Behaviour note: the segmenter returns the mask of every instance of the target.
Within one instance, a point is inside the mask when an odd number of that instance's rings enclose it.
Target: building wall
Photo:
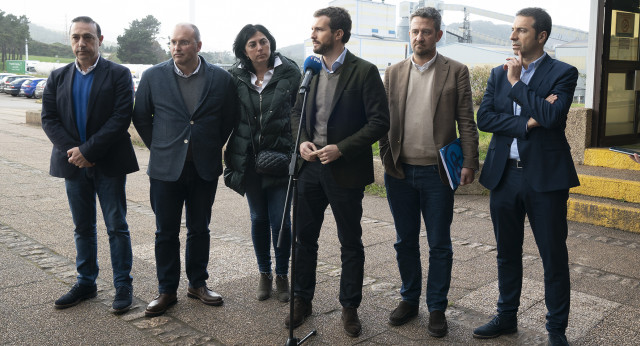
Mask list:
[[[380,37],[389,38],[396,38],[396,6],[389,4],[364,0],[335,0],[329,3],[330,6],[336,6],[345,8],[351,16],[353,24],[352,27],[352,34],[367,36],[375,35]]]

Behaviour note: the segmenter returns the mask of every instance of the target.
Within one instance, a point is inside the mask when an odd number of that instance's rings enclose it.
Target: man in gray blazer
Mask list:
[[[384,82],[390,105],[390,132],[380,140],[380,153],[384,168],[388,202],[394,219],[397,236],[395,246],[402,285],[401,292],[402,300],[389,317],[390,325],[401,325],[418,316],[422,279],[419,240],[421,219],[423,215],[429,248],[429,265],[426,294],[426,300],[429,312],[428,333],[436,338],[446,336],[448,329],[445,313],[448,303],[447,297],[450,285],[453,256],[450,229],[453,216],[454,192],[449,185],[446,173],[438,153],[439,149],[456,139],[456,123],[459,130],[462,149],[463,165],[460,181],[461,185],[471,183],[478,168],[478,134],[474,118],[468,69],[465,65],[443,56],[437,52],[436,45],[443,33],[440,28],[441,17],[438,11],[430,6],[417,9],[410,17],[410,35],[413,52],[411,57],[388,68],[385,73]]]
[[[150,150],[150,158],[147,172],[150,178],[150,201],[155,214],[157,227],[155,244],[156,264],[159,287],[159,294],[147,307],[145,315],[150,317],[162,315],[169,307],[177,302],[177,290],[180,278],[179,237],[183,204],[186,206],[186,219],[187,235],[185,260],[186,272],[189,283],[187,297],[201,300],[204,304],[218,306],[223,304],[223,297],[207,288],[210,237],[209,224],[219,176],[223,173],[221,151],[235,123],[235,89],[230,75],[225,71],[208,63],[198,55],[202,44],[198,28],[191,24],[177,24],[170,42],[172,59],[154,66],[144,73],[136,94],[133,122],[143,141]]]

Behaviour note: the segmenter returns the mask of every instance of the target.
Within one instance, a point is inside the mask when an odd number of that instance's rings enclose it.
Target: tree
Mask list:
[[[23,15],[19,17],[11,14],[7,14],[3,11],[0,10],[0,42],[1,60],[4,68],[4,62],[7,60],[21,60],[23,55],[25,52],[25,42],[30,38],[29,31],[29,21],[27,17]]]
[[[474,105],[480,105],[482,101],[489,77],[491,72],[492,66],[488,65],[479,65],[470,69],[470,81],[472,92],[472,99]]]
[[[149,15],[141,20],[135,20],[131,23],[129,28],[125,29],[125,33],[117,38],[118,46],[117,55],[123,63],[140,64],[156,64],[166,59],[167,54],[157,41],[157,36],[159,32],[160,23],[153,15]]]

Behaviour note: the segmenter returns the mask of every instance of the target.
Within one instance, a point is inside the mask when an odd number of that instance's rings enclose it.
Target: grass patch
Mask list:
[[[58,58],[54,57],[38,56],[29,55],[29,60],[36,60],[42,62],[64,63],[70,63],[75,61],[75,59],[73,58],[64,58],[60,57]]]
[[[385,186],[374,183],[371,184],[366,186],[365,189],[365,193],[376,196],[386,198],[386,191]]]

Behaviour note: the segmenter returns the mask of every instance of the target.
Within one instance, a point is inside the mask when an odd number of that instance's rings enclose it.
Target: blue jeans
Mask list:
[[[175,294],[179,285],[180,273],[180,245],[179,236],[183,206],[186,208],[186,222],[187,232],[185,258],[185,267],[189,285],[194,288],[205,286],[208,278],[207,266],[209,261],[210,235],[209,224],[217,187],[217,180],[207,181],[200,178],[192,162],[186,162],[180,177],[177,181],[171,182],[150,178],[150,195],[151,205],[156,217],[155,248],[156,267],[159,284],[159,293]]]
[[[93,168],[83,168],[75,177],[65,179],[66,190],[72,216],[75,227],[74,234],[76,249],[76,265],[78,273],[78,283],[82,285],[94,285],[99,271],[97,256],[96,203],[96,194],[99,199],[109,240],[114,287],[127,286],[132,286],[132,278],[130,274],[132,266],[132,251],[128,226],[126,219],[127,208],[125,191],[126,175],[115,177],[104,176],[100,171]]]
[[[450,285],[453,255],[450,232],[450,227],[453,215],[454,192],[441,181],[437,166],[418,166],[403,164],[405,179],[398,179],[386,174],[384,175],[388,202],[394,219],[397,236],[395,247],[398,266],[402,282],[401,293],[403,300],[418,306],[421,292],[422,274],[419,243],[420,225],[421,227],[420,213],[424,219],[429,247],[429,266],[427,282],[426,300],[429,311],[445,311],[448,304],[447,297]]]
[[[287,275],[291,245],[291,220],[289,210],[291,205],[287,205],[284,227],[282,247],[277,247],[286,199],[287,185],[279,185],[266,188],[262,188],[262,178],[249,166],[245,172],[245,189],[252,223],[251,234],[258,267],[260,273],[271,273],[271,240],[273,244],[275,257],[275,275]]]

